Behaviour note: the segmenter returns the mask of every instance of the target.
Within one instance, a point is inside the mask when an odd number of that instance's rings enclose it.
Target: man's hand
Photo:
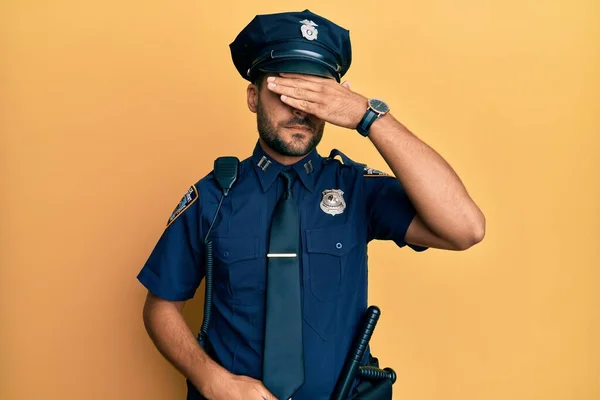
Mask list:
[[[247,376],[235,375],[231,374],[227,379],[221,380],[212,385],[211,386],[207,393],[203,394],[210,400],[278,400],[263,384],[262,382]]]
[[[334,80],[314,76],[282,73],[279,77],[267,77],[269,91],[270,90],[281,95],[281,101],[295,108],[313,115],[320,119],[335,125],[351,129],[355,129],[369,107],[367,98],[351,90],[348,82],[339,84]]]

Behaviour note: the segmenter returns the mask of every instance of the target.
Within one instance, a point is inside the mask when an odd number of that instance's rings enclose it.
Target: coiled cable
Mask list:
[[[212,241],[208,241],[208,238],[217,218],[220,209],[225,196],[223,195],[219,203],[212,222],[208,230],[204,240],[205,254],[205,291],[204,314],[199,336],[200,345],[204,348],[207,334],[210,323],[212,310],[213,288],[213,268],[214,262]]]

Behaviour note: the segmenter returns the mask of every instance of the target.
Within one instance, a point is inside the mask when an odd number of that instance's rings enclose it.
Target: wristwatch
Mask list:
[[[368,104],[369,106],[365,114],[361,120],[358,124],[356,130],[362,135],[366,137],[369,133],[371,126],[377,119],[386,114],[390,111],[390,110],[386,103],[379,99],[369,99]]]

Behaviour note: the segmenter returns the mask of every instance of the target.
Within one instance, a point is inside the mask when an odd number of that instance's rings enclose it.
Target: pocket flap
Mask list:
[[[345,256],[357,243],[357,237],[355,225],[342,225],[340,226],[328,227],[317,229],[307,230],[307,251],[310,253],[319,253],[337,256]]]
[[[215,243],[213,255],[223,262],[229,264],[244,260],[253,259],[257,258],[259,253],[259,238],[256,236],[246,236],[242,237],[218,237],[214,238],[214,243]]]

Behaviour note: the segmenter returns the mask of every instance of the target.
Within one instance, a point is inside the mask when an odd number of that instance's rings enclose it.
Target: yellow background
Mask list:
[[[450,161],[487,217],[487,235],[483,243],[464,253],[398,251],[390,243],[376,242],[371,247],[370,301],[384,311],[372,342],[376,356],[399,373],[394,398],[408,400],[534,400],[600,400],[599,192],[600,76],[600,3],[596,0],[547,1],[503,0],[329,2],[142,0],[133,1],[3,0],[0,11],[1,234],[0,239],[0,398],[4,400],[37,399],[183,399],[184,381],[157,353],[143,329],[141,312],[145,291],[135,277],[162,231],[167,218],[189,185],[208,172],[218,155],[248,156],[256,140],[255,117],[245,106],[245,82],[235,72],[227,45],[255,14],[309,8],[352,30],[354,63],[347,77],[357,92],[387,100],[395,116]],[[373,167],[390,171],[369,141],[352,132],[328,126],[320,151],[326,155],[333,146]],[[184,313],[195,333],[201,322],[202,290]]]

